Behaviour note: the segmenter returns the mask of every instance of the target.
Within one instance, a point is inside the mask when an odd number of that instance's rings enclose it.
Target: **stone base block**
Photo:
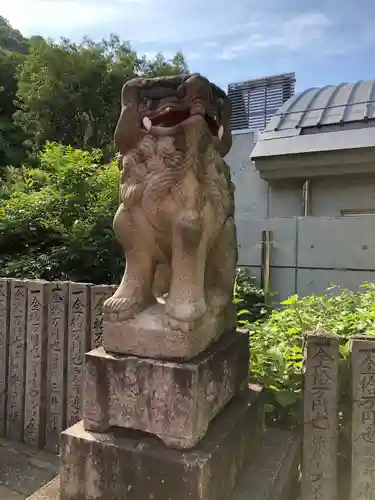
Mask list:
[[[236,393],[247,385],[249,362],[248,335],[237,332],[229,332],[223,336],[206,351],[189,362],[182,363],[138,358],[134,356],[117,356],[105,352],[104,348],[99,348],[86,354],[86,384],[83,408],[83,424],[85,429],[96,432],[106,432],[113,426],[135,429],[157,435],[168,446],[178,448],[191,448],[206,434],[209,423]]]
[[[219,338],[226,331],[235,329],[237,321],[235,305],[230,304],[224,313],[216,316],[208,312],[195,323],[182,323],[165,318],[165,305],[157,302],[130,320],[124,321],[118,320],[114,314],[105,314],[103,330],[103,346],[109,352],[131,354],[142,357],[147,357],[159,359],[174,359],[187,360],[192,358],[205,350],[214,340]]]
[[[229,500],[289,500],[299,498],[299,474],[298,467],[301,462],[301,435],[278,429],[268,429],[263,435],[256,450],[252,451],[250,458],[242,472],[233,494]],[[60,500],[60,478],[57,477],[47,485],[26,500]]]
[[[166,448],[160,440],[153,436],[137,431],[118,429],[111,433],[101,434],[84,431],[82,421],[65,431],[62,436],[61,500],[148,500],[226,500],[230,499],[244,464],[256,447],[259,437],[263,432],[263,400],[261,391],[249,390],[243,391],[233,399],[212,423],[205,437],[195,449],[183,452]]]
[[[264,433],[257,452],[252,454],[239,480],[234,493],[230,500],[291,500],[299,498],[298,492],[299,488],[299,474],[298,467],[301,463],[301,435],[296,433],[279,429],[269,429]]]

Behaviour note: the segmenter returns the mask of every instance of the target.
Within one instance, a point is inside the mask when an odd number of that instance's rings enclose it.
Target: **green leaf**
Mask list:
[[[278,403],[283,407],[291,406],[294,405],[299,398],[299,395],[293,392],[284,390],[286,391],[279,391],[275,394],[275,398]]]
[[[298,300],[298,295],[294,295],[292,296],[280,303],[282,305],[291,305],[295,304]]]

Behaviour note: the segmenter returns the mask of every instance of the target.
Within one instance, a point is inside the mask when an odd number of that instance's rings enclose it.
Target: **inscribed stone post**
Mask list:
[[[323,330],[319,330],[307,335],[305,388],[304,395],[304,428],[303,453],[302,500],[335,500],[337,496],[337,412],[338,354],[338,339]]]
[[[68,346],[67,391],[67,426],[73,425],[81,418],[82,398],[82,392],[84,384],[84,365],[85,353],[88,351],[90,342],[89,335],[89,318],[88,314],[89,308],[89,302],[88,285],[77,283],[69,283],[69,302],[68,325]]]
[[[48,386],[47,393],[46,438],[46,447],[49,451],[58,452],[60,440],[60,435],[65,427],[65,415],[66,401],[65,372],[67,348],[68,297],[68,283],[58,282],[48,283],[47,295],[48,299],[48,330],[47,363],[47,382]]]
[[[1,278],[0,281],[0,435],[5,435],[5,422],[6,404],[7,382],[8,358],[9,330],[9,301],[10,297],[9,290],[9,280]]]
[[[114,293],[117,287],[113,285],[93,285],[90,287],[91,303],[91,315],[90,319],[91,325],[91,349],[99,348],[102,344],[103,330],[103,305],[104,301]]]
[[[43,447],[45,435],[46,381],[46,371],[47,323],[46,283],[42,281],[28,281],[27,317],[26,365],[25,405],[24,416],[24,442],[32,446],[39,447]]]
[[[352,466],[351,489],[351,500],[375,500],[375,339],[360,337],[352,339],[351,348],[352,386]]]
[[[24,408],[25,384],[25,355],[26,333],[27,290],[27,282],[20,280],[11,280],[10,291],[11,289],[10,304],[9,337],[9,357],[8,380],[7,416],[6,431],[6,435],[10,438],[16,440],[21,440],[23,436]]]

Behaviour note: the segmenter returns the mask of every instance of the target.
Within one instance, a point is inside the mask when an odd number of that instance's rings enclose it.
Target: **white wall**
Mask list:
[[[302,215],[302,184],[298,186],[294,185],[290,186],[279,186],[270,188],[269,205],[269,217],[290,217]]]
[[[237,217],[293,217],[302,215],[302,189],[303,181],[297,184],[290,183],[285,185],[269,186],[267,182],[261,179],[254,165],[249,159],[255,142],[255,134],[251,132],[233,135],[233,146],[226,159],[231,169],[232,179],[236,187],[235,196]],[[375,209],[375,175],[371,177],[329,177],[311,180],[310,216],[341,216],[341,209]]]
[[[250,156],[255,142],[255,134],[251,132],[239,134],[233,135],[233,144],[231,150],[225,159],[230,167],[233,182],[236,188],[235,192],[236,214],[239,217],[247,215],[251,217],[267,217],[268,183],[261,179],[253,164],[250,160]]]
[[[265,181],[261,179],[258,172],[255,167],[254,163],[250,161],[250,156],[255,143],[256,137],[255,132],[248,132],[233,135],[233,144],[231,150],[225,159],[230,167],[233,182],[236,188],[235,192],[236,214],[238,218],[247,217],[287,217],[301,215],[302,188],[284,186],[273,188]]]
[[[375,209],[375,175],[374,177],[358,178],[330,178],[313,180],[311,184],[311,215],[318,216],[340,216],[341,209]]]

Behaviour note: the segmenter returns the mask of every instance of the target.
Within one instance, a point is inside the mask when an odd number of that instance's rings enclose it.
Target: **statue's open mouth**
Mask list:
[[[149,131],[153,127],[170,128],[182,123],[190,117],[195,114],[203,116],[203,112],[192,113],[192,109],[187,109],[183,110],[170,107],[167,107],[156,115],[148,117],[144,117],[142,123],[143,128]],[[216,117],[213,117],[206,113],[205,112],[204,117],[209,129],[213,136],[221,138],[223,134],[223,129]]]

